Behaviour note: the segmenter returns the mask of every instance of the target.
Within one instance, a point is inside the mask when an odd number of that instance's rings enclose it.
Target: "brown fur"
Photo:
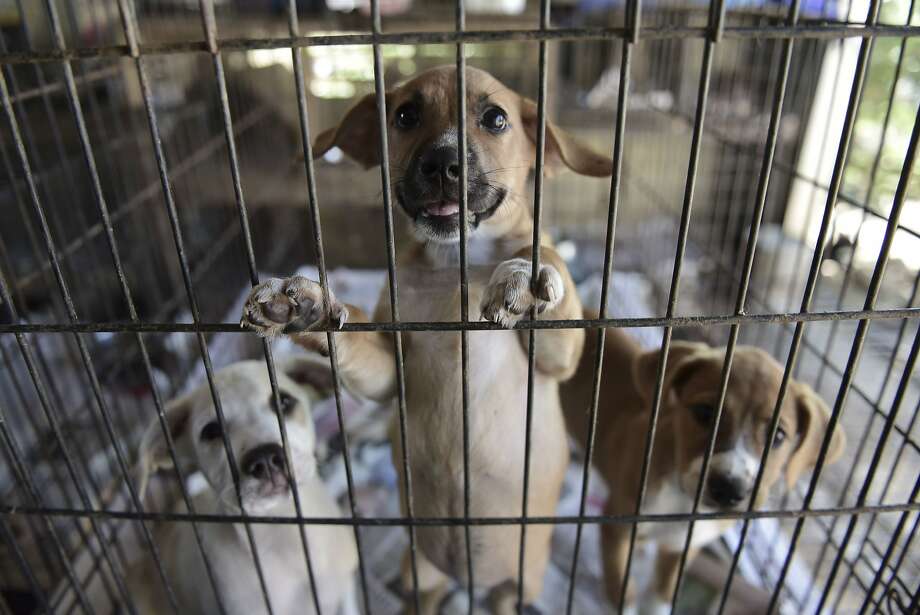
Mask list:
[[[611,489],[605,512],[610,515],[634,515],[660,354],[660,350],[643,351],[623,330],[607,329],[604,350],[604,365],[598,409],[594,463]],[[674,341],[670,347],[644,507],[674,480],[682,487],[679,509],[654,511],[680,513],[691,511],[699,474],[687,481],[685,472],[703,456],[712,430],[696,420],[689,408],[696,404],[717,405],[725,351],[701,344]],[[782,378],[783,368],[761,349],[739,345],[736,349],[714,452],[726,450],[744,430],[756,445],[754,453],[760,459]],[[765,502],[771,486],[785,474],[786,483],[790,488],[805,470],[814,466],[826,429],[830,411],[809,386],[793,380],[783,401],[779,424],[787,438],[770,453],[755,507]],[[585,441],[595,365],[597,335],[589,332],[583,357],[575,376],[561,388],[568,428],[581,443]],[[602,529],[605,578],[610,599],[619,605],[631,528],[625,524],[605,524]],[[673,594],[680,554],[659,544],[655,588],[658,599],[669,603]],[[846,442],[842,430],[835,430],[826,461],[831,462],[840,457]],[[672,524],[640,524],[639,539],[655,540],[655,527]],[[711,527],[714,534],[728,529],[734,522],[726,519]],[[637,597],[632,583],[626,602],[630,605]],[[705,496],[701,510],[719,509],[707,508]]]
[[[533,307],[546,319],[580,319],[582,309],[569,273],[547,237],[541,239],[539,279],[532,281],[529,263],[533,226],[526,199],[528,174],[535,162],[536,107],[483,71],[471,69],[467,72],[468,140],[476,162],[469,175],[471,221],[469,283],[470,319],[487,319],[509,328]],[[398,260],[400,319],[407,321],[458,321],[460,314],[459,274],[456,238],[433,237],[417,214],[420,204],[408,198],[405,189],[417,157],[456,134],[456,74],[452,66],[428,71],[386,93],[390,169],[397,201],[414,222],[417,240]],[[513,516],[521,514],[527,378],[527,332],[475,331],[468,333],[471,516]],[[414,514],[423,517],[463,516],[463,467],[460,352],[461,336],[456,332],[403,332],[410,471],[414,490]],[[585,336],[581,329],[537,331],[536,336],[536,369],[528,513],[532,515],[553,515],[568,461],[557,383],[574,374]],[[265,335],[286,332],[303,347],[327,353],[326,334],[308,332],[329,322],[368,320],[356,307],[332,301],[325,306],[318,284],[302,278],[270,281],[256,288],[244,313],[244,323]],[[334,333],[340,372],[345,385],[356,393],[379,400],[393,399],[397,386],[392,333]],[[476,526],[470,531],[475,586],[494,589],[492,597],[498,613],[515,613],[520,528],[511,526]],[[419,582],[424,610],[433,613],[450,577],[467,583],[464,532],[462,527],[418,527]],[[318,156],[334,145],[365,166],[379,165],[377,111],[373,95],[358,101],[338,126],[317,136],[313,151]],[[612,161],[589,150],[548,122],[546,133],[547,164],[589,175],[610,174]],[[539,595],[549,556],[551,525],[535,525],[527,530],[524,600],[531,603]],[[483,109],[493,105],[504,109],[510,129],[494,135],[482,127]],[[410,131],[394,125],[394,113],[408,102],[420,108],[420,124]],[[401,437],[395,421],[391,430],[395,467],[402,473]],[[379,322],[390,320],[388,293],[385,289],[372,320]],[[506,195],[494,212],[475,219],[498,193]],[[289,325],[296,321],[303,332],[293,333]],[[302,306],[319,306],[309,314]],[[473,198],[475,189],[486,196]]]

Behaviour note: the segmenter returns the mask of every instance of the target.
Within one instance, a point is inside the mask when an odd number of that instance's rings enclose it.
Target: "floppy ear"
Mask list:
[[[793,382],[791,392],[794,396],[797,412],[799,441],[797,447],[788,460],[786,468],[786,480],[788,488],[792,488],[800,476],[805,470],[814,466],[817,460],[830,417],[830,410],[824,402],[810,386],[797,382]],[[841,456],[845,446],[846,438],[841,428],[837,425],[831,439],[825,462],[827,464],[834,462]]]
[[[366,169],[380,164],[379,148],[380,144],[378,113],[375,94],[371,93],[365,96],[357,103],[347,111],[338,126],[326,130],[319,134],[314,141],[313,148],[313,154],[314,158],[322,156],[333,147],[339,147],[350,157],[359,163]]]
[[[159,470],[173,467],[172,459],[169,453],[168,444],[159,420],[154,420],[147,428],[140,442],[136,470],[139,487],[139,497],[143,501],[150,475]],[[174,445],[186,434],[192,407],[192,401],[191,396],[186,396],[169,403],[164,410],[167,426]]]
[[[613,163],[611,159],[592,150],[575,138],[546,119],[545,158],[548,166],[557,166],[562,164],[578,174],[595,177],[606,177],[612,174]],[[538,118],[537,105],[531,99],[521,98],[521,115],[525,130],[530,140],[535,144],[537,140]]]
[[[329,397],[334,390],[331,368],[328,358],[304,354],[291,357],[280,363],[279,367],[283,373],[306,390],[311,399],[315,401]]]
[[[633,367],[633,376],[638,391],[645,401],[650,404],[653,398],[661,349],[654,349],[642,353],[635,360]],[[669,348],[668,359],[666,367],[665,386],[668,386],[668,380],[673,378],[677,373],[690,369],[692,363],[703,356],[702,351],[710,349],[707,345],[697,342],[673,341]]]

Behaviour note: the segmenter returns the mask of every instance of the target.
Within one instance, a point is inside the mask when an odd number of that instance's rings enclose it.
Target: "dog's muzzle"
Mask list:
[[[710,474],[707,483],[707,495],[712,502],[721,508],[731,508],[736,506],[746,499],[750,495],[751,489],[751,485],[745,480],[739,477],[715,472]]]
[[[419,228],[435,235],[446,236],[456,233],[459,227],[460,195],[460,162],[458,150],[454,143],[437,142],[424,148],[415,156],[406,173],[395,185],[398,202]],[[467,153],[467,206],[471,225],[475,228],[482,221],[490,217],[501,204],[505,196],[505,190],[482,181],[482,173],[478,163],[478,157],[473,147],[469,147]]]

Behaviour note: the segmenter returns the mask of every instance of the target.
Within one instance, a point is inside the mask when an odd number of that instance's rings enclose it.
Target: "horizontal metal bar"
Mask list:
[[[514,326],[515,330],[544,329],[575,329],[671,327],[701,327],[717,325],[786,323],[859,320],[868,319],[873,320],[920,319],[920,308],[898,308],[894,309],[783,313],[628,318],[539,320],[521,320]],[[234,323],[205,323],[105,322],[80,322],[75,324],[53,323],[25,323],[0,325],[0,334],[19,333],[60,333],[67,332],[88,333],[111,332],[195,333],[200,332],[209,333],[226,332],[249,333]],[[328,332],[395,331],[422,331],[503,330],[502,326],[486,321],[473,322],[445,321],[404,321],[394,322],[346,323],[340,329],[330,328]],[[322,332],[328,329],[315,329]]]
[[[466,31],[408,32],[383,34],[361,33],[272,38],[231,38],[217,41],[218,52],[224,52],[344,45],[493,43],[531,41],[596,40],[630,39],[633,34],[630,28],[558,28],[545,30],[533,29]],[[726,27],[722,36],[727,39],[824,39],[893,37],[907,38],[920,36],[920,27],[887,25],[857,26],[816,24],[799,26],[739,27]],[[131,53],[127,44],[101,47],[89,47],[62,51],[44,50],[40,52],[11,52],[0,54],[0,65],[68,61],[105,57],[129,57]],[[710,36],[710,28],[701,27],[650,26],[640,28],[640,40],[703,39]],[[139,46],[139,55],[158,55],[184,53],[210,53],[207,41],[179,41]]]
[[[534,516],[472,517],[381,517],[312,517],[278,516],[198,514],[162,512],[145,512],[141,513],[119,510],[58,508],[0,505],[0,515],[41,515],[134,521],[149,520],[170,522],[233,523],[267,524],[272,525],[286,524],[362,526],[462,526],[468,523],[475,526],[530,525],[572,525],[580,523],[608,524],[663,523],[716,520],[757,519],[789,519],[864,514],[884,514],[920,510],[920,502],[851,507],[815,508],[810,509],[708,512],[659,514]]]
[[[15,103],[27,101],[48,94],[63,92],[65,86],[60,82],[55,82],[23,91],[11,97],[11,102]],[[79,76],[75,76],[74,81],[77,86],[82,86],[96,81],[100,81],[120,74],[121,70],[121,66],[115,65],[86,72],[85,74]]]

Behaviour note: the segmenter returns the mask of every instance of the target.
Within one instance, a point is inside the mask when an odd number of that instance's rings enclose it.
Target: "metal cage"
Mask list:
[[[913,1],[666,2],[571,2],[543,0],[524,16],[486,19],[465,11],[464,2],[435,2],[384,29],[380,2],[334,18],[290,0],[280,14],[250,2],[19,1],[0,4],[2,206],[0,210],[0,490],[0,613],[132,611],[124,576],[131,548],[155,554],[152,523],[281,523],[299,525],[307,572],[311,563],[305,525],[341,523],[353,527],[359,550],[359,590],[364,612],[373,614],[376,567],[368,564],[367,545],[374,530],[399,527],[415,561],[415,528],[428,525],[519,524],[521,578],[528,525],[552,524],[573,537],[558,612],[582,612],[577,591],[587,585],[584,532],[606,522],[631,524],[630,562],[639,523],[687,521],[689,538],[698,519],[737,518],[736,542],[720,544],[725,572],[708,608],[724,612],[733,588],[744,581],[764,592],[766,612],[920,612],[920,551],[914,543],[920,518],[920,380],[914,371],[920,344],[918,293],[920,286],[920,187],[914,166],[920,134],[919,24]],[[405,515],[368,515],[356,493],[353,440],[336,371],[335,336],[369,330],[392,333],[402,380],[402,331],[460,331],[466,382],[466,331],[489,329],[466,306],[467,252],[461,248],[462,318],[455,322],[404,322],[397,311],[396,247],[403,232],[390,200],[387,155],[379,174],[311,157],[311,134],[333,122],[353,95],[373,91],[385,119],[385,89],[410,71],[445,59],[459,68],[479,63],[539,103],[537,170],[542,170],[547,116],[613,153],[612,180],[533,179],[534,273],[538,266],[537,237],[545,229],[572,248],[571,271],[578,281],[599,275],[599,319],[568,321],[527,318],[517,326],[530,331],[529,370],[534,377],[533,330],[583,327],[602,341],[609,326],[660,334],[662,358],[676,336],[727,345],[722,392],[739,342],[764,347],[786,366],[771,428],[773,434],[791,376],[812,384],[834,409],[817,465],[808,483],[768,507],[736,513],[699,513],[700,491],[691,514],[606,516],[591,509],[593,430],[599,399],[595,392],[584,457],[576,458],[575,513],[543,518],[526,511],[528,474],[519,518],[471,518],[467,477],[465,514],[454,518],[417,518],[409,489]],[[393,320],[328,331],[339,447],[331,453],[345,475],[345,519],[232,517],[172,513],[141,501],[130,469],[140,427],[163,417],[163,407],[194,371],[210,382],[219,421],[224,419],[211,377],[229,339],[245,339],[250,356],[263,356],[275,385],[273,347],[240,330],[228,307],[265,272],[289,273],[302,263],[313,263],[325,290],[335,266],[385,270]],[[647,281],[650,313],[623,314],[608,300],[619,276],[633,274]],[[831,432],[838,423],[851,435],[846,463],[823,470]],[[658,373],[641,482],[644,494],[665,373]],[[673,606],[694,613],[681,599],[687,583],[685,550]],[[406,437],[404,383],[394,409]],[[258,544],[248,535],[259,576]],[[804,589],[793,582],[802,570],[809,581]],[[530,404],[519,410],[530,431]],[[763,450],[756,492],[770,448]],[[463,80],[457,107],[466,113]],[[603,364],[597,354],[595,391]]]

